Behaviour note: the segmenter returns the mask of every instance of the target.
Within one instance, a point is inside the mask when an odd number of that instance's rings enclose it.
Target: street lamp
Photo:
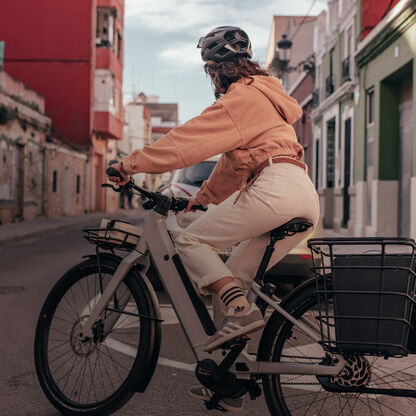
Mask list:
[[[315,68],[314,61],[314,54],[312,54],[305,59],[301,61],[295,66],[289,66],[291,55],[291,50],[293,43],[287,36],[286,34],[283,34],[281,40],[276,44],[278,49],[278,53],[275,59],[274,64],[278,74],[278,76],[284,78],[285,73],[302,70],[308,73],[313,73]]]
[[[279,50],[279,60],[287,66],[287,65],[290,60],[290,56],[291,52],[292,43],[293,42],[288,39],[286,34],[282,34],[282,38],[277,44],[277,46]],[[280,56],[280,49],[282,52],[282,56]]]

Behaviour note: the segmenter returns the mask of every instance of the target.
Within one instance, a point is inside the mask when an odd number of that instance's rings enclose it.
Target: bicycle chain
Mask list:
[[[322,385],[318,382],[314,383],[310,382],[282,382],[279,384],[284,385]]]
[[[322,362],[322,357],[313,357],[297,356],[293,356],[281,355],[282,359],[283,358],[302,359],[315,360]],[[281,385],[322,385],[318,382],[313,383],[311,382],[281,382]]]
[[[323,357],[313,357],[297,356],[293,356],[281,355],[282,358],[289,358],[300,359],[317,360],[320,362],[322,362]]]

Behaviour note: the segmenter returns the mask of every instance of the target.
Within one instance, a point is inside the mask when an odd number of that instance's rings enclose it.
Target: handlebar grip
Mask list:
[[[194,205],[193,204],[192,209],[197,210],[203,211],[207,211],[207,208],[201,205]]]
[[[109,176],[113,177],[117,177],[121,179],[122,179],[122,177],[120,173],[112,167],[111,166],[106,169],[106,175]]]
[[[183,211],[188,205],[189,201],[190,200],[186,198],[176,197],[173,200],[172,209],[179,212],[179,211]],[[201,205],[193,205],[191,209],[194,210],[207,211],[207,208],[206,208]]]

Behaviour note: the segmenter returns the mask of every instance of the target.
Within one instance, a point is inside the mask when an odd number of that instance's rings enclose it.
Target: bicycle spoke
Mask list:
[[[354,416],[363,415],[375,416],[400,415],[410,416],[416,413],[416,399],[405,397],[363,393],[351,393],[326,391],[319,384],[319,380],[316,376],[296,374],[292,375],[274,376],[276,385],[274,390],[278,396],[293,416],[333,415],[338,416],[350,415]],[[300,363],[318,364],[331,353],[325,353],[321,345],[317,344],[313,339],[291,323],[287,322],[276,331],[275,338],[271,344],[273,361],[288,363]],[[363,357],[371,371],[364,387],[373,388],[406,389],[415,391],[416,387],[414,371],[416,364],[404,361],[404,365],[395,358],[387,363],[382,357]],[[309,305],[294,307],[301,311],[294,317],[303,322],[309,322],[312,327],[316,326],[316,315],[309,309],[316,300],[311,296]],[[345,373],[339,377],[346,377],[349,373]]]
[[[50,401],[72,407],[88,414],[95,408],[108,412],[108,404],[112,402],[124,403],[133,392],[132,386],[136,381],[128,376],[139,368],[135,366],[137,353],[132,355],[123,353],[123,345],[126,350],[137,352],[142,344],[144,348],[151,348],[146,339],[151,337],[148,326],[141,326],[137,303],[138,287],[124,281],[113,295],[107,307],[113,307],[122,311],[108,313],[115,322],[108,333],[101,333],[101,325],[95,325],[92,329],[93,338],[82,340],[76,336],[83,328],[92,310],[97,304],[101,296],[101,287],[105,290],[113,274],[103,270],[102,285],[96,272],[88,274],[91,263],[86,262],[88,267],[81,269],[82,276],[74,275],[70,286],[66,280],[54,298],[50,296],[45,310],[54,310],[50,320],[39,320],[36,345],[41,345],[36,352],[37,365],[41,367],[39,376],[49,389],[58,393]],[[114,350],[105,344],[106,338],[113,338]],[[142,332],[146,337],[145,341],[138,343]]]

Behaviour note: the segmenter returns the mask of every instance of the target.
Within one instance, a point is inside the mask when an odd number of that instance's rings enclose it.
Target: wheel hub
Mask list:
[[[354,354],[348,357],[346,364],[342,371],[336,376],[331,377],[331,383],[339,386],[346,387],[364,387],[368,386],[371,381],[372,376],[371,372],[371,368],[368,361],[363,355]]]
[[[97,346],[104,340],[104,325],[101,319],[98,321],[96,323],[92,329],[93,337],[92,339],[81,339],[77,334],[81,333],[85,323],[89,316],[90,315],[84,315],[79,318],[74,324],[71,331],[70,340],[71,347],[75,354],[81,357],[86,357],[96,350]]]

